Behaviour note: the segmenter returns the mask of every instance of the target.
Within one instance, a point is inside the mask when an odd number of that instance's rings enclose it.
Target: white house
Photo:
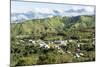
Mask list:
[[[66,45],[66,42],[65,41],[61,41],[61,45]]]
[[[65,45],[69,42],[66,41],[54,41],[55,44]]]
[[[85,54],[81,53],[79,54],[82,56]]]
[[[45,45],[44,47],[49,49],[51,47],[49,45]]]
[[[34,43],[32,44],[36,44],[36,42],[35,41],[30,39],[29,42]]]
[[[68,50],[67,53],[71,54],[70,50],[69,52]]]
[[[79,57],[81,56],[77,53],[76,52],[76,57],[80,58]]]
[[[77,47],[80,47],[80,44],[77,44]]]
[[[46,46],[42,43],[38,44],[40,45],[40,47]]]
[[[58,49],[62,49],[58,46],[57,45],[53,46]]]

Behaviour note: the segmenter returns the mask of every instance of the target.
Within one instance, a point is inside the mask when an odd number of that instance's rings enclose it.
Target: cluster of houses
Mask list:
[[[55,48],[55,49],[58,49],[61,50],[61,52],[63,52],[64,53],[64,51],[61,48],[60,46],[67,46],[67,44],[69,44],[69,43],[76,43],[77,44],[77,48],[76,48],[76,54],[74,55],[79,58],[81,56],[85,55],[79,51],[81,51],[80,48],[81,45],[85,45],[86,43],[78,42],[78,40],[55,40],[55,41],[43,41],[43,40],[33,40],[33,39],[28,39],[27,41],[24,41],[24,40],[20,40],[20,42],[24,43],[25,42],[31,43],[31,45],[35,45],[38,44],[41,48],[46,48],[46,49]],[[83,39],[83,41],[85,41],[86,42],[87,41],[88,42],[88,39]],[[67,53],[71,53],[70,51],[67,51]],[[92,44],[94,45],[94,40]],[[78,43],[77,42],[78,42]]]
[[[47,42],[40,40],[35,41],[31,39],[28,41],[34,45],[38,43],[40,47],[49,48],[47,49],[51,48],[55,48],[60,49],[60,47],[58,46],[62,45],[66,46],[67,45],[67,41],[47,41]],[[51,45],[52,44],[54,45]]]

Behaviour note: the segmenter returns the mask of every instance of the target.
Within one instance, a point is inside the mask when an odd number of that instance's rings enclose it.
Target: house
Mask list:
[[[79,58],[81,56],[77,53],[76,52],[76,57]]]
[[[49,49],[51,47],[44,42],[42,41],[37,42],[39,43],[40,47],[48,48]]]
[[[37,43],[33,40],[31,39],[28,41],[34,44],[35,44]]]
[[[51,47],[48,45],[44,45],[44,47],[49,49]]]
[[[66,45],[66,41],[61,41],[61,45]]]
[[[55,45],[54,48],[61,49],[59,46]]]
[[[71,54],[70,50],[69,52],[68,50],[67,53]]]
[[[61,44],[61,41],[54,41],[54,44]]]
[[[54,41],[54,44],[65,45],[69,42],[66,41]]]
[[[48,44],[54,44],[54,42],[50,41],[49,40]]]
[[[41,43],[39,44],[41,48],[42,47],[46,45],[42,43]]]
[[[46,44],[40,43],[39,45],[41,46],[39,47],[48,48],[49,50],[50,46]]]
[[[79,54],[82,56],[85,54],[81,53]]]
[[[77,44],[77,47],[80,47],[80,44]]]

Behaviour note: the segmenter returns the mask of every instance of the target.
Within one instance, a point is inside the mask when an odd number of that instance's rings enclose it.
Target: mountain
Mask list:
[[[68,10],[64,12],[75,13],[77,13],[88,12],[84,9],[79,9],[77,10],[71,9]]]
[[[35,18],[34,17],[34,13],[30,11],[31,12],[23,13],[11,13],[11,22],[20,22],[26,20]]]
[[[91,12],[89,12],[84,9],[79,9],[75,10],[75,9],[64,10],[60,10],[54,9],[56,10],[52,9],[48,9],[48,12],[42,11],[41,9],[38,11],[30,11],[22,13],[13,13],[15,12],[11,13],[11,22],[16,22],[16,23],[25,21],[26,20],[35,19],[39,19],[51,17],[56,16],[72,16],[85,15],[93,15],[93,13]],[[50,12],[49,13],[49,11],[50,11]]]

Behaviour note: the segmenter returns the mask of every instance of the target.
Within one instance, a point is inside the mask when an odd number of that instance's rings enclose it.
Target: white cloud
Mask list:
[[[49,8],[36,8],[32,11],[37,12],[50,14],[53,13],[53,10]]]
[[[95,8],[93,7],[88,6],[84,9],[89,12],[94,12]]]

